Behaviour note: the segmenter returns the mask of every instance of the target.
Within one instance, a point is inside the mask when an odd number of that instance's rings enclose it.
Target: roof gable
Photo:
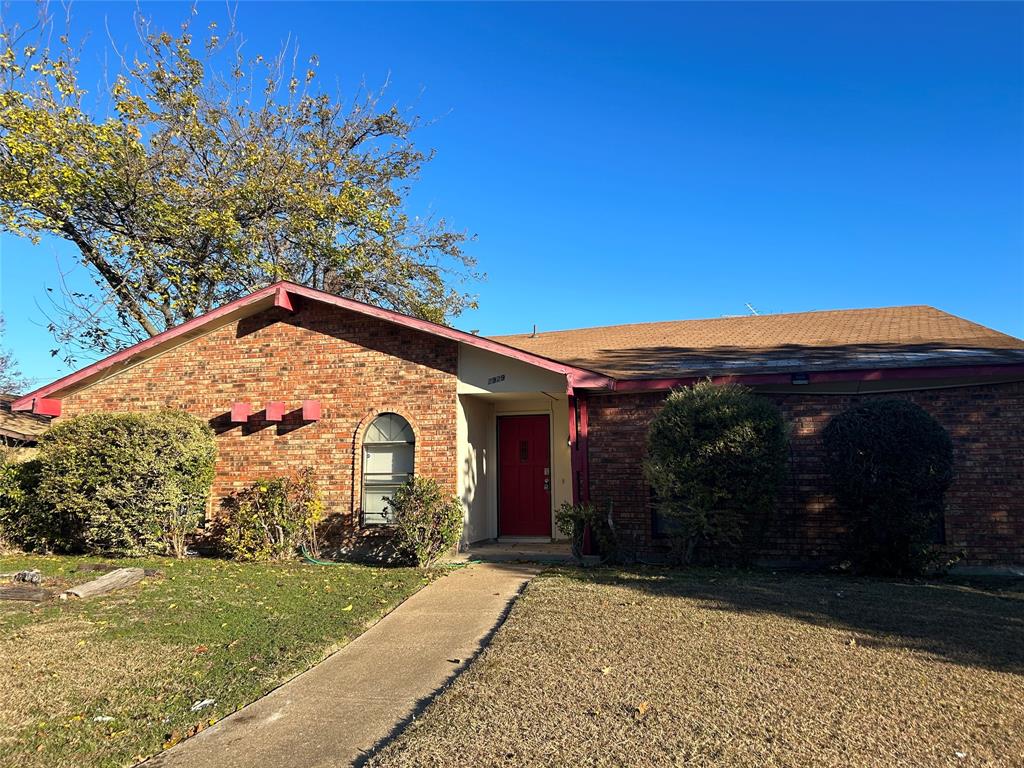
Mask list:
[[[293,311],[296,301],[310,300],[341,308],[509,357],[566,376],[570,387],[611,387],[611,380],[601,374],[505,345],[499,342],[442,325],[293,283],[279,282],[231,302],[146,340],[140,342],[22,396],[12,403],[13,411],[31,410],[35,401],[45,398],[54,398],[78,390],[136,364],[236,320],[253,315],[274,306]]]

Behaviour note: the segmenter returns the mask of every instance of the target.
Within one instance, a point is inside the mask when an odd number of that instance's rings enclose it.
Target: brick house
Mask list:
[[[774,563],[829,562],[839,555],[844,529],[821,472],[820,431],[832,416],[863,398],[904,397],[918,403],[944,424],[955,444],[956,478],[946,500],[945,543],[975,564],[1024,564],[1024,341],[926,306],[806,313],[653,323],[485,338],[290,283],[274,284],[98,362],[15,400],[12,408],[60,418],[88,412],[181,408],[208,420],[218,435],[218,460],[212,505],[256,478],[310,465],[316,468],[327,506],[352,540],[386,531],[385,497],[412,473],[433,477],[464,501],[467,542],[557,538],[552,511],[565,501],[586,500],[613,507],[620,531],[640,555],[655,555],[665,547],[640,469],[647,426],[670,389],[704,378],[744,383],[777,403],[792,426],[791,473],[760,557]]]

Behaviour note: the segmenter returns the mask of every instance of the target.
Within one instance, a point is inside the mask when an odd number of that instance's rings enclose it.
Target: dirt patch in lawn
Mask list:
[[[674,572],[654,570],[581,572],[565,568],[535,579],[487,650],[409,729],[370,762],[376,766],[563,765],[586,766],[1024,766],[1024,599],[1019,592],[992,592],[952,585],[898,583],[840,578],[704,571]]]

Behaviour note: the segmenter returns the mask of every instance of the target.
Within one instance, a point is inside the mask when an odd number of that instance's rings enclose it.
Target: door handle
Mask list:
[[[550,492],[550,480],[549,476],[544,478],[544,483],[543,487],[545,492]]]

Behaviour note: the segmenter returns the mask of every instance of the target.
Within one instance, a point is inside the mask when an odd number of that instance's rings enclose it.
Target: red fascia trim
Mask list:
[[[577,398],[577,408],[579,415],[579,426],[577,436],[579,459],[581,502],[590,502],[589,471],[589,426],[588,401],[585,394]]]
[[[567,374],[567,393],[572,394],[575,389],[613,389],[616,381],[615,379],[596,373],[579,369],[577,369],[572,372]]]
[[[36,398],[32,404],[31,409],[34,414],[56,417],[60,416],[62,412],[62,403],[60,399],[40,398]]]
[[[793,373],[808,373],[809,379],[808,384],[843,382],[899,380],[922,380],[958,377],[979,377],[1024,374],[1024,364],[1011,363],[999,365],[945,366],[808,372],[802,370]],[[693,376],[680,378],[617,380],[612,389],[616,392],[662,391],[691,385],[710,377]],[[712,376],[711,381],[716,384],[736,383],[754,385],[791,384],[792,373],[772,373],[768,374],[748,374]]]
[[[568,416],[569,422],[568,426],[571,464],[571,480],[572,500],[573,504],[581,503],[579,479],[580,475],[579,460],[579,447],[577,429],[577,397],[570,392],[568,396]]]
[[[572,488],[573,503],[583,503],[590,500],[589,485],[589,465],[588,438],[589,432],[587,399],[585,395],[577,394],[569,396],[569,435],[571,454]]]
[[[568,398],[569,404],[569,434],[571,455],[572,497],[574,505],[590,502],[588,435],[589,431],[588,420],[588,404],[586,394],[570,394]],[[583,553],[589,555],[594,553],[592,533],[588,524],[584,530]]]
[[[289,282],[283,281],[263,288],[109,356],[78,371],[41,387],[13,402],[12,410],[31,410],[33,399],[64,390],[118,363],[125,362],[163,343],[185,334],[223,316],[272,296],[277,307],[294,308],[294,297],[298,296],[335,306],[469,345],[576,379],[578,386],[611,389],[615,380],[592,371],[570,366],[468,333],[445,326]]]
[[[274,306],[281,308],[294,313],[295,309],[288,292],[283,286],[279,286],[275,292],[274,297]]]
[[[790,374],[764,374],[755,376],[751,375],[743,376],[736,375],[724,376],[705,376],[653,379],[617,380],[613,387],[613,392],[633,392],[660,391],[689,386],[697,382],[710,379],[714,384],[737,383],[760,383],[764,384],[777,383],[790,383]],[[751,381],[756,378],[757,382]]]
[[[226,304],[205,314],[113,354],[82,369],[41,387],[12,402],[12,410],[30,410],[32,399],[63,390],[78,383],[103,370],[128,360],[163,343],[201,327],[212,321],[229,314],[248,305],[256,303],[274,294],[277,286],[272,285]]]
[[[847,381],[851,378],[843,378],[848,374],[863,374],[854,380],[870,381],[881,380],[927,379],[948,378],[953,376],[968,377],[980,377],[1024,374],[1024,364],[1003,364],[960,366],[942,366],[909,368],[882,369],[867,371],[845,371],[810,373],[810,382]]]

